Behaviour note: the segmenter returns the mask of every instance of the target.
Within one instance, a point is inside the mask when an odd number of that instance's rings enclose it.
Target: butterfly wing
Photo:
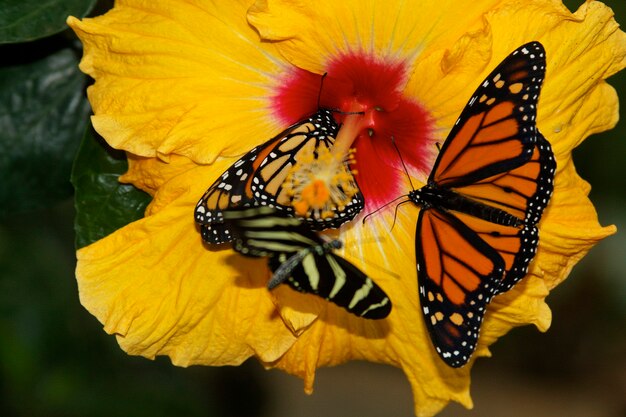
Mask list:
[[[204,241],[214,244],[229,242],[232,238],[229,228],[224,224],[222,211],[234,207],[246,207],[254,205],[254,201],[250,187],[250,179],[255,169],[255,162],[261,153],[274,144],[273,140],[253,149],[237,161],[230,167],[212,184],[199,201],[195,209],[195,221],[200,224],[201,235]]]
[[[476,347],[480,327],[487,305],[490,301],[502,278],[504,271],[503,261],[496,251],[461,220],[450,213],[433,208],[421,209],[417,224],[416,239],[416,255],[418,267],[419,295],[427,327],[436,350],[440,356],[450,367],[462,367],[468,361]]]
[[[289,256],[312,247],[321,245],[325,242],[314,232],[309,229],[300,219],[286,215],[269,206],[260,206],[244,209],[231,209],[223,212],[223,217],[226,225],[232,230],[233,239],[233,249],[243,255],[253,257],[275,256],[281,254],[288,254]]]
[[[391,303],[385,292],[371,279],[359,269],[347,260],[330,252],[320,253],[309,251],[294,265],[286,282],[291,288],[300,292],[317,295],[345,309],[352,314],[369,319],[381,319],[387,317],[391,310]],[[284,254],[269,258],[270,269],[275,272],[291,259]]]
[[[200,224],[202,238],[208,243],[217,244],[232,241],[232,236],[228,226],[224,224],[222,214],[223,210],[239,207],[249,207],[259,205],[268,205],[291,214],[293,211],[290,197],[284,193],[282,185],[289,170],[297,160],[300,152],[321,147],[331,148],[339,128],[329,110],[321,109],[316,114],[291,126],[262,145],[253,149],[237,161],[220,176],[209,188],[197,204],[195,211],[195,221]],[[363,207],[363,199],[360,191],[347,206],[333,208],[334,215],[328,218],[314,217],[307,219],[316,231],[331,227],[338,227],[345,222],[351,220]]]
[[[298,125],[290,131],[284,137],[261,164],[259,170],[255,172],[251,186],[254,198],[262,204],[273,206],[292,215],[293,211],[292,205],[293,198],[283,186],[290,171],[299,159],[301,154],[312,154],[316,159],[321,148],[330,149],[333,145],[339,129],[330,110],[322,109],[315,114]],[[337,228],[346,222],[354,218],[364,207],[363,195],[359,191],[345,207],[333,207],[331,217],[315,211],[305,218],[313,230],[323,230],[329,228]],[[346,163],[340,167],[351,176],[349,167]],[[358,188],[355,180],[353,185]]]
[[[535,123],[538,98],[545,71],[545,51],[539,42],[531,42],[516,49],[490,74],[476,91],[463,111],[445,143],[431,173],[430,180],[439,187],[448,189],[487,206],[502,210],[518,219],[516,227],[506,227],[457,214],[501,255],[505,262],[505,273],[499,292],[507,291],[526,274],[538,244],[538,232],[536,227],[553,191],[553,181],[556,165],[550,145],[537,129]]]
[[[553,191],[553,180],[556,164],[550,145],[541,134],[537,134],[537,142],[530,160],[513,170],[497,174],[472,184],[454,189],[454,190],[483,204],[500,209],[520,219],[519,226],[505,226],[459,213],[455,213],[464,223],[470,227],[484,240],[499,253],[505,263],[505,274],[497,293],[506,292],[527,274],[528,267],[535,255],[538,243],[538,231],[536,225],[539,221]]]
[[[475,92],[462,112],[443,145],[429,178],[429,183],[433,182],[442,187],[452,188],[473,183],[498,173],[508,171],[523,164],[532,157],[537,137],[537,130],[535,124],[537,103],[542,82],[545,75],[545,50],[539,42],[531,42],[518,48],[502,61],[488,76]]]

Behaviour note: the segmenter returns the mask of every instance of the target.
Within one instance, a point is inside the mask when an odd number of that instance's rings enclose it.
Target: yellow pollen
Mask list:
[[[292,205],[295,211],[296,215],[301,216],[301,217],[306,216],[307,213],[309,209],[309,207],[307,203],[303,201],[294,201]]]
[[[297,161],[289,171],[282,187],[283,191],[288,197],[297,216],[303,217],[323,219],[335,216],[337,210],[343,210],[353,199],[359,190],[349,166],[354,161],[353,151],[349,151],[347,158],[340,158],[333,154],[332,150],[320,145],[316,150],[302,151]]]
[[[315,179],[315,180],[305,187],[302,191],[301,195],[303,200],[307,202],[311,207],[315,208],[319,208],[328,201],[330,194],[323,181],[319,179]]]

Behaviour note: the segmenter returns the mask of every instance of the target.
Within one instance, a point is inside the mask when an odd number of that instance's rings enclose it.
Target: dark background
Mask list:
[[[304,395],[301,380],[276,371],[265,371],[254,359],[239,367],[210,368],[206,367],[176,368],[165,357],[153,361],[123,354],[113,337],[105,334],[100,323],[79,305],[74,274],[75,262],[72,200],[47,208],[0,219],[0,416],[217,416],[221,417],[284,416],[294,417],[323,416],[413,416],[413,400],[407,380],[399,369],[366,363],[355,363],[319,370],[313,397]],[[626,238],[620,232],[597,245],[574,270],[569,278],[547,298],[553,312],[553,327],[544,335],[531,326],[514,330],[492,347],[493,358],[479,360],[473,370],[472,387],[475,409],[470,412],[453,403],[441,416],[550,416],[613,417],[626,416]],[[577,169],[593,186],[591,196],[603,225],[616,224],[621,231],[626,225],[626,171],[624,167],[626,120],[624,111],[620,111],[622,119],[615,130],[591,137],[574,152]],[[624,101],[626,94],[626,72],[622,72],[609,80]],[[626,22],[626,4],[618,0],[606,0],[616,13],[618,22]],[[568,1],[571,9],[580,2]]]

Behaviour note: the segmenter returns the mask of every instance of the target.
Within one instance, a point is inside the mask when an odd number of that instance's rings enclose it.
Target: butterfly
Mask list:
[[[206,242],[216,244],[232,241],[231,232],[223,220],[222,210],[237,207],[250,207],[260,205],[267,205],[293,215],[292,198],[283,187],[285,179],[301,153],[312,151],[315,158],[322,148],[330,149],[340,128],[333,116],[332,110],[320,109],[313,115],[292,125],[279,134],[263,144],[251,150],[230,167],[212,184],[199,201],[195,209],[195,221],[200,224],[201,236]],[[327,228],[337,228],[357,215],[364,206],[363,197],[359,190],[344,207],[333,207],[331,217],[315,211],[305,218],[314,230],[323,230]],[[349,170],[345,164],[344,169]]]
[[[525,276],[536,251],[539,239],[537,225],[552,193],[556,163],[549,143],[536,128],[536,109],[546,66],[544,47],[538,42],[531,42],[516,49],[491,72],[471,97],[442,146],[425,186],[409,192],[407,200],[421,207],[417,222],[415,241],[420,303],[433,344],[440,357],[451,367],[460,367],[467,363],[476,347],[481,323],[487,306],[493,297],[508,290]]]
[[[303,220],[286,214],[268,206],[223,210],[224,223],[232,230],[234,250],[245,256],[254,257],[269,257],[268,264],[274,275],[268,284],[270,290],[282,283],[286,283],[296,291],[317,295],[343,308],[357,316],[369,319],[381,319],[387,317],[392,307],[390,299],[378,285],[363,272],[347,260],[332,252],[342,247],[342,242],[338,240],[324,240]]]

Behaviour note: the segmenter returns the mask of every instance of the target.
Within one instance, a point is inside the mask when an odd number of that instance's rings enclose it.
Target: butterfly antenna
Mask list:
[[[333,111],[342,115],[364,115],[365,113],[364,111],[346,112],[337,109],[333,109]]]
[[[363,111],[356,111],[346,112],[336,108],[333,108],[329,110],[340,115],[363,115],[366,113]]]
[[[406,174],[410,184],[413,191],[415,191],[415,188],[413,184],[407,168],[405,163],[400,152],[400,151],[395,142],[395,139],[392,135],[391,139],[392,143],[398,154],[404,170]]]
[[[317,102],[317,106],[318,110],[320,108],[321,96],[323,88],[324,81],[325,77],[326,79],[327,73],[326,71],[321,77],[320,83],[320,87],[318,93]]]
[[[320,109],[321,107],[321,96],[322,94],[324,81],[327,76],[328,72],[325,72],[321,77],[320,83],[320,87],[318,92],[317,103],[317,108]],[[328,110],[330,110],[333,112],[343,115],[350,115],[354,114],[363,115],[366,113],[362,111],[360,112],[345,112],[335,108],[332,108]]]
[[[406,198],[406,195],[402,195],[386,203],[380,207],[371,212],[364,216],[362,220],[362,224],[364,224],[367,218],[368,218],[372,215],[380,211],[391,204],[402,198]],[[411,200],[406,200],[409,201]]]
[[[405,200],[407,201],[400,202],[400,203],[396,205],[394,212],[394,217],[392,225],[390,229],[390,233],[392,231],[395,225],[397,217],[398,209],[400,205],[410,202],[412,200]]]

